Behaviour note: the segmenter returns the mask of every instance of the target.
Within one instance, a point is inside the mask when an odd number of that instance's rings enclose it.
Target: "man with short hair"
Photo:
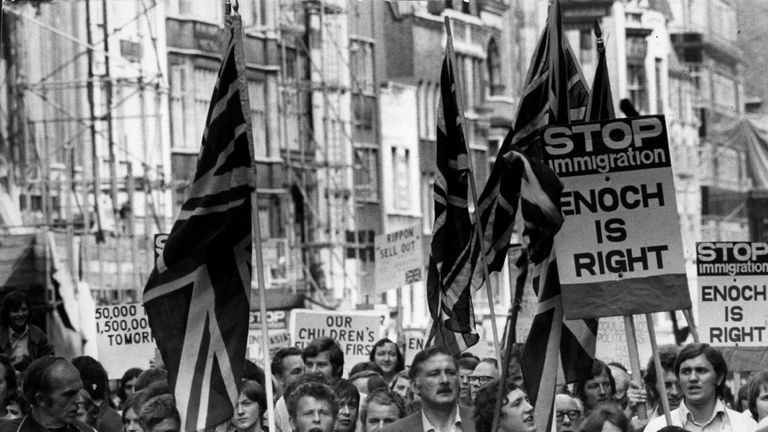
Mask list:
[[[474,370],[470,378],[470,397],[473,404],[478,391],[492,380],[500,378],[499,370],[498,368],[496,359],[492,358],[483,358]]]
[[[305,366],[301,355],[302,351],[295,347],[283,347],[277,351],[271,362],[270,368],[273,376],[276,377],[280,384],[278,391],[276,393],[277,397],[281,396],[287,386],[296,381],[300,376],[304,374]]]
[[[380,432],[385,426],[405,417],[406,412],[405,403],[402,397],[395,391],[384,388],[379,388],[370,393],[361,406],[360,414],[361,422],[363,426],[362,432]]]
[[[332,389],[327,385],[315,382],[308,382],[298,385],[288,396],[286,402],[290,420],[291,428],[294,432],[333,432],[338,410],[337,401]]]
[[[121,415],[115,410],[109,406],[109,381],[107,372],[101,363],[89,356],[80,356],[72,359],[72,364],[79,372],[84,388],[87,393],[83,395],[87,400],[95,409],[95,414],[94,423],[88,423],[100,432],[121,432],[123,427]]]
[[[93,428],[77,420],[78,412],[78,405],[83,400],[81,394],[83,387],[79,372],[71,363],[62,357],[45,356],[33,361],[25,371],[22,389],[23,393],[29,404],[29,414],[21,418],[0,422],[0,432],[44,432],[52,430],[63,432],[96,432]]]
[[[457,360],[459,366],[460,384],[460,404],[469,407],[473,406],[473,402],[471,396],[471,377],[474,370],[480,362],[476,357],[459,357]]]
[[[421,397],[421,409],[413,414],[383,428],[383,432],[475,432],[475,427],[472,409],[458,406],[459,392],[459,381],[458,366],[456,361],[443,347],[431,346],[417,353],[413,360],[409,375],[414,393]]]
[[[175,405],[175,400],[173,395],[169,394],[163,394],[153,397],[142,404],[139,416],[139,424],[144,432],[179,432],[181,425],[180,415]]]
[[[332,339],[328,337],[320,337],[313,340],[306,346],[302,352],[302,358],[304,362],[306,372],[321,372],[328,380],[332,387],[342,375],[344,367],[344,355],[337,343]]]
[[[580,424],[583,413],[583,408],[579,399],[570,395],[562,393],[564,394],[556,394],[554,403],[556,426],[556,432],[575,432]]]
[[[725,393],[725,380],[728,372],[726,363],[721,353],[716,349],[707,344],[698,343],[689,345],[681,350],[675,362],[675,372],[683,394],[683,403],[676,409],[672,411],[672,425],[679,426],[691,431],[712,432],[752,432],[756,430],[757,424],[748,414],[740,413],[727,408],[721,399]],[[657,432],[666,425],[665,417],[661,416],[651,421],[646,428],[644,432]]]

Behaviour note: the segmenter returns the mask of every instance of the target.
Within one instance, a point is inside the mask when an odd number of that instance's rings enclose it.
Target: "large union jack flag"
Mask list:
[[[156,342],[169,373],[169,378],[182,419],[182,429],[189,432],[213,427],[231,419],[237,395],[237,385],[242,375],[246,351],[249,311],[251,240],[252,144],[242,42],[241,24],[238,17],[232,17],[228,42],[209,109],[194,181],[144,291],[144,304]]]

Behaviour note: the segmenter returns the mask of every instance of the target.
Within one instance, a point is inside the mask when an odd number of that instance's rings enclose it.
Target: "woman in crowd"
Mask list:
[[[123,403],[122,417],[123,427],[123,432],[143,432],[143,431],[139,423],[139,415],[141,406],[146,399],[144,394],[141,392],[134,392],[125,399]]]
[[[536,432],[536,427],[534,423],[533,408],[523,390],[511,381],[507,381],[504,385],[503,393],[505,394],[499,420],[499,432]],[[476,395],[474,412],[476,432],[492,432],[492,425],[500,382],[497,378],[481,388]]]
[[[358,414],[360,403],[360,394],[357,388],[347,380],[343,379],[339,379],[336,383],[333,388],[335,394],[338,402],[338,411],[334,428],[334,432],[355,432],[358,421]]]
[[[25,294],[17,290],[6,295],[0,308],[0,348],[3,354],[9,357],[14,368],[22,373],[33,360],[41,357],[55,354],[44,331],[38,327],[30,323],[30,304]]]
[[[578,397],[582,402],[584,406],[584,410],[587,416],[594,409],[599,406],[614,401],[613,397],[615,392],[615,384],[609,367],[603,362],[599,360],[594,360],[592,368],[590,378],[575,383],[574,388],[574,396]]]
[[[263,430],[262,421],[262,417],[267,405],[265,392],[262,386],[256,380],[243,380],[241,384],[234,415],[231,422],[235,429],[239,432],[260,432]]]
[[[404,358],[397,345],[388,338],[384,338],[376,342],[370,352],[370,360],[378,365],[382,370],[382,375],[389,386],[394,381],[398,373],[405,368]]]
[[[380,388],[371,392],[362,404],[360,412],[361,423],[363,428],[362,432],[380,432],[385,426],[405,417],[406,413],[405,402],[397,392],[384,388]]]
[[[594,408],[590,414],[585,419],[577,431],[581,432],[631,432],[630,424],[629,420],[621,409],[617,404],[603,404]]]
[[[754,420],[758,422],[758,432],[768,431],[768,372],[761,372],[752,376],[748,384],[748,409]]]
[[[114,406],[118,409],[122,409],[122,406],[127,397],[134,393],[137,379],[143,370],[139,368],[129,368],[123,375],[119,381],[112,400]]]
[[[5,419],[10,420],[19,417],[18,413],[8,409],[8,406],[18,393],[17,383],[15,371],[11,364],[10,360],[4,356],[0,356],[0,419]]]

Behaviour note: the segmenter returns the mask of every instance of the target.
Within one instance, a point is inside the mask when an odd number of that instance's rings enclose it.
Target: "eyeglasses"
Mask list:
[[[563,420],[564,416],[568,416],[570,420],[578,420],[581,416],[581,412],[578,410],[568,410],[564,411],[556,411],[556,420],[559,422]]]
[[[470,376],[469,379],[470,383],[479,383],[480,385],[484,385],[495,379],[494,377],[490,376]]]

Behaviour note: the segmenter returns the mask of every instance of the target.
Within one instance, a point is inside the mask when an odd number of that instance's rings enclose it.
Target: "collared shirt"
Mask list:
[[[12,364],[15,364],[22,360],[25,356],[29,356],[28,344],[29,334],[29,326],[25,326],[24,330],[20,333],[14,332],[12,328],[8,327],[9,336],[9,340],[11,347],[11,351],[10,355]]]
[[[457,405],[455,411],[455,416],[451,424],[452,425],[450,429],[446,431],[442,430],[438,430],[434,425],[433,426],[426,416],[422,408],[421,415],[423,428],[423,432],[462,432],[461,418],[460,414],[460,410]]]
[[[684,401],[679,407],[671,412],[672,421],[672,425],[679,426],[691,432],[755,432],[757,424],[749,415],[728,409],[719,399],[716,403],[712,416],[707,420],[703,422],[698,422],[694,420],[693,415],[687,407]],[[663,415],[649,422],[644,432],[656,432],[667,424]]]

